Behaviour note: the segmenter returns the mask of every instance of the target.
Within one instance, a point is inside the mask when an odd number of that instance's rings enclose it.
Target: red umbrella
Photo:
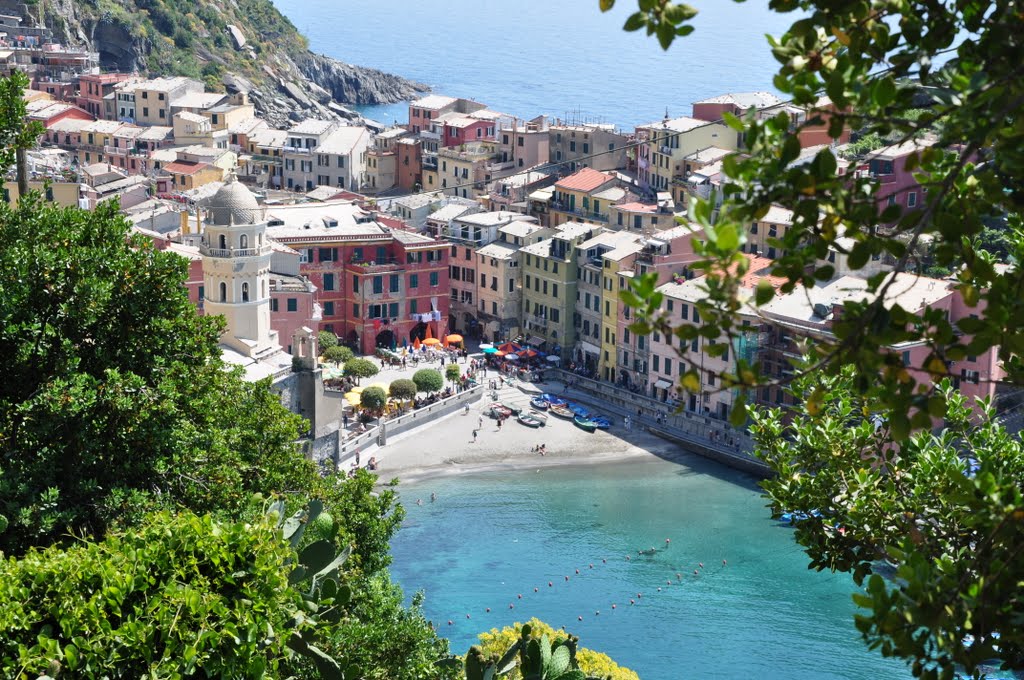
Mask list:
[[[535,358],[538,354],[537,352],[531,349],[527,349],[519,352],[518,353],[519,356],[525,359]]]
[[[502,344],[497,347],[499,350],[508,354],[519,352],[523,348],[515,343],[511,342],[507,342]]]

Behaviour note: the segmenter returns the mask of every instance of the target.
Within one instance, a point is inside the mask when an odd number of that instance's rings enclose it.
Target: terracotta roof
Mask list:
[[[655,204],[648,204],[637,202],[632,202],[612,206],[621,211],[634,212],[652,213],[658,211],[658,206]]]
[[[554,185],[559,189],[588,192],[594,190],[608,182],[614,180],[614,177],[590,168],[583,168],[577,172],[561,180]]]
[[[208,168],[213,167],[207,163],[188,161],[175,161],[164,166],[163,168],[166,172],[170,173],[186,175],[191,175]]]

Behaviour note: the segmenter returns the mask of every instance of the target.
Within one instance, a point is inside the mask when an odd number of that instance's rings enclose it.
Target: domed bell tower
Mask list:
[[[222,343],[246,356],[256,359],[281,351],[277,332],[271,329],[270,318],[269,274],[272,250],[266,236],[266,221],[253,193],[238,181],[232,171],[221,189],[211,198],[200,251],[203,257],[204,289],[205,293],[204,308],[207,314],[224,316],[227,328],[220,338]]]

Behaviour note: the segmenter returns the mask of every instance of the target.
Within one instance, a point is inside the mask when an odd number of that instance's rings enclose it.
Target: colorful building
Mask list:
[[[565,222],[576,221],[586,221],[607,223],[610,205],[616,198],[620,199],[626,195],[623,189],[614,195],[602,198],[598,195],[607,190],[618,189],[619,180],[615,176],[588,168],[584,168],[554,183],[554,192],[549,206],[551,226],[557,226]]]
[[[637,138],[643,142],[638,146],[637,174],[640,186],[655,191],[669,191],[673,178],[684,173],[685,158],[700,150],[713,147],[735,150],[738,144],[737,133],[726,125],[688,117],[669,119],[666,114],[665,120],[637,127]]]
[[[523,333],[528,344],[559,356],[566,362],[570,359],[576,340],[575,310],[578,281],[577,246],[602,231],[603,227],[597,223],[565,223],[549,238],[523,247],[519,253],[523,277]]]
[[[448,244],[411,232],[385,226],[371,213],[348,201],[327,202],[277,206],[268,209],[268,232],[273,239],[298,251],[301,271],[318,290],[322,314],[321,328],[334,332],[346,343],[364,353],[372,353],[377,346],[398,346],[426,336],[428,332],[434,337],[447,333],[450,284],[448,278]]]

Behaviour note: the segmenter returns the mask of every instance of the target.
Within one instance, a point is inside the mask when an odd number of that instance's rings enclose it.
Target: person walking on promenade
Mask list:
[[[631,423],[632,423],[631,419],[629,415],[625,415],[623,423],[625,431],[631,431]]]
[[[473,438],[471,443],[476,443],[477,441],[478,435],[478,431],[479,430],[475,429],[472,432]]]

